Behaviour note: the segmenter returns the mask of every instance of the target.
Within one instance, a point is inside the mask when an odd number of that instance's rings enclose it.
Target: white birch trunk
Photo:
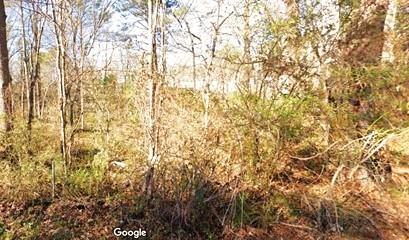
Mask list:
[[[395,57],[393,51],[394,43],[394,37],[396,21],[397,9],[397,1],[395,0],[389,0],[389,1],[384,27],[384,33],[385,39],[382,52],[382,62],[386,62],[391,63],[394,61]]]

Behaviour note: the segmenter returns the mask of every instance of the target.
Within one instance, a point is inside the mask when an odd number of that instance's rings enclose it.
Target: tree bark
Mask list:
[[[24,58],[23,53],[21,53],[20,56],[20,74],[21,78],[20,83],[21,83],[20,96],[20,102],[21,114],[21,118],[24,119],[25,115],[25,83],[24,78],[25,80],[25,74],[23,58]],[[23,41],[22,38],[21,41]]]
[[[158,0],[148,0],[148,16],[149,38],[150,43],[149,48],[150,55],[149,62],[149,71],[147,85],[147,109],[145,118],[147,126],[148,163],[148,168],[145,175],[145,180],[144,193],[150,198],[153,191],[153,184],[155,164],[160,160],[159,141],[159,131],[158,120],[159,116],[158,107],[158,99],[161,77],[158,73],[158,59],[156,38],[159,18],[159,14],[160,8],[162,1]],[[161,14],[164,14],[163,10]],[[162,20],[160,24],[163,24]]]
[[[65,5],[65,0],[57,1],[58,5],[57,7],[56,0],[51,0],[54,25],[55,35],[57,46],[57,65],[59,84],[59,103],[60,125],[60,144],[61,154],[63,162],[64,168],[64,173],[67,174],[67,165],[69,160],[68,157],[66,135],[66,103],[65,80],[65,65],[66,67],[65,59],[66,55],[65,50],[65,44],[64,25],[63,27],[64,19],[64,15],[63,13]]]
[[[385,18],[387,14],[387,1],[383,0],[362,0],[358,9],[355,9],[353,13],[353,17],[342,44],[342,57],[344,61],[353,66],[360,66],[370,64],[377,64],[381,61],[385,37],[384,31],[385,29]]]
[[[1,76],[0,81],[2,88],[0,99],[0,112],[1,124],[0,128],[6,132],[10,132],[13,128],[12,113],[13,115],[12,106],[12,79],[10,74],[9,65],[9,60],[7,42],[7,33],[6,16],[5,9],[4,0],[0,0],[0,53],[1,65],[0,63],[1,71]]]
[[[250,92],[251,90],[251,64],[250,66],[251,58],[251,54],[250,47],[251,43],[250,28],[250,0],[245,0],[245,3],[243,15],[244,22],[243,31],[243,38],[244,46],[243,53],[244,75],[244,85],[246,89],[246,91]]]
[[[83,80],[83,76],[85,55],[86,55],[84,45],[84,40],[83,25],[80,21],[79,24],[79,33],[80,57],[79,69],[80,73],[79,80],[79,87],[80,107],[80,125],[81,130],[84,130],[85,126],[84,113],[84,99]]]
[[[384,29],[384,33],[385,37],[382,54],[382,62],[386,62],[391,63],[394,61],[394,54],[393,50],[394,46],[393,41],[394,41],[396,20],[397,10],[397,1],[395,0],[389,0],[389,2],[385,20]]]
[[[27,107],[28,111],[27,120],[27,128],[30,132],[32,127],[32,122],[36,113],[39,117],[40,109],[41,90],[40,79],[40,48],[41,40],[44,24],[44,22],[41,22],[39,18],[39,13],[40,9],[35,2],[32,2],[31,8],[29,11],[29,15],[31,19],[31,23],[32,43],[29,50],[26,38],[27,37],[24,10],[24,4],[23,0],[20,0],[20,7],[21,21],[22,33],[23,61],[24,75],[26,83]]]
[[[33,45],[31,55],[31,61],[32,71],[31,75],[33,98],[35,98],[35,101],[33,101],[34,107],[35,105],[36,113],[37,117],[41,117],[41,103],[40,105],[41,97],[41,91],[40,72],[41,68],[40,57],[40,51],[42,38],[44,27],[44,20],[42,20],[39,13],[41,9],[33,0],[32,5],[32,10],[31,14],[32,18],[31,21],[33,37]],[[34,113],[31,114],[34,115]]]
[[[23,74],[26,88],[27,106],[28,111],[27,120],[28,118],[27,125],[28,129],[31,130],[31,116],[32,110],[31,106],[32,102],[30,99],[30,66],[29,57],[27,51],[26,31],[24,19],[23,2],[22,0],[20,2],[21,26],[22,28],[22,54]]]

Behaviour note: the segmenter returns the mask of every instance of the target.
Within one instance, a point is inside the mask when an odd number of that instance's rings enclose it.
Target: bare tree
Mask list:
[[[59,83],[59,103],[60,125],[60,143],[61,153],[63,161],[64,167],[64,172],[67,173],[67,164],[69,160],[69,156],[67,147],[66,132],[66,94],[65,90],[66,72],[65,73],[66,65],[66,46],[65,27],[64,12],[67,6],[66,0],[51,0],[52,10],[52,16],[55,33],[55,37],[57,45],[57,68]]]
[[[150,52],[149,61],[149,68],[148,79],[146,87],[147,91],[147,105],[145,118],[147,126],[148,163],[148,169],[145,176],[145,181],[144,192],[150,197],[153,190],[153,181],[155,165],[160,159],[160,148],[159,135],[160,131],[159,127],[160,113],[160,90],[163,83],[166,66],[164,48],[165,40],[165,21],[164,21],[166,6],[164,2],[160,0],[148,0],[148,18],[149,54]],[[159,32],[160,36],[160,42],[162,46],[162,52],[160,56],[161,61],[161,65],[159,68],[157,36]]]
[[[109,19],[111,8],[115,1],[111,0],[106,0],[97,5],[94,1],[89,3],[83,2],[71,3],[70,8],[72,13],[67,16],[69,25],[71,32],[71,39],[68,51],[70,52],[70,59],[72,67],[72,71],[73,75],[71,81],[72,88],[70,96],[70,120],[70,124],[74,123],[74,113],[76,108],[79,104],[79,119],[75,120],[75,121],[79,120],[80,129],[84,131],[85,125],[85,116],[84,118],[85,104],[84,96],[85,94],[84,84],[86,72],[86,60],[95,44],[103,26]],[[74,129],[78,128],[75,124]]]
[[[206,75],[205,80],[202,91],[202,96],[204,107],[204,113],[203,120],[205,129],[209,129],[208,128],[210,120],[210,86],[213,78],[214,62],[216,55],[216,50],[220,35],[220,31],[226,20],[234,13],[232,12],[227,15],[223,17],[221,14],[221,10],[223,2],[223,0],[217,0],[216,21],[212,24],[212,28],[211,44],[208,59],[206,65]]]
[[[183,13],[182,16],[179,16],[174,13],[173,12],[173,16],[177,21],[179,25],[182,29],[185,27],[188,35],[189,42],[188,44],[184,44],[178,41],[176,41],[176,45],[185,51],[189,52],[191,55],[192,67],[192,71],[193,89],[197,89],[197,62],[196,60],[198,56],[197,57],[197,52],[195,39],[201,41],[201,40],[197,35],[193,33],[192,29],[191,24],[187,18],[186,17],[187,14],[191,11],[190,6],[186,6],[187,11]]]
[[[40,117],[41,113],[41,98],[40,67],[40,53],[41,43],[45,22],[45,18],[41,14],[41,7],[34,1],[31,2],[31,6],[24,5],[24,1],[20,0],[20,7],[21,21],[22,33],[23,61],[24,77],[26,81],[27,99],[27,107],[28,111],[27,122],[27,127],[30,132],[35,113]],[[26,24],[24,12],[27,8],[30,19],[31,31],[32,35],[30,41],[27,40]],[[30,42],[32,44],[26,44]]]

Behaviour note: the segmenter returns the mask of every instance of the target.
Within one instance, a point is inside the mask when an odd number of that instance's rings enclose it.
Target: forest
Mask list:
[[[33,239],[226,239],[397,240],[409,239],[409,0],[0,0],[0,240]]]

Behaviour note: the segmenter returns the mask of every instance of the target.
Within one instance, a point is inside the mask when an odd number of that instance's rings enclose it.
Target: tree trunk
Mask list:
[[[308,9],[312,9],[312,14],[315,18],[311,26],[304,25],[302,28],[315,30],[314,34],[320,36],[315,43],[314,41],[309,43],[306,54],[307,58],[311,63],[313,70],[311,74],[316,77],[312,77],[312,84],[319,93],[321,98],[324,103],[328,104],[330,88],[330,79],[331,75],[330,68],[334,61],[334,57],[332,55],[336,46],[340,26],[339,5],[337,0],[324,0],[315,5],[310,1],[306,1],[302,2],[303,6],[300,10],[299,15],[306,19],[301,22],[306,22]],[[324,113],[322,117],[318,120],[322,131],[322,137],[321,139],[322,145],[327,146],[329,143],[331,125],[330,124],[328,114]]]
[[[391,63],[393,62],[395,57],[394,56],[393,50],[394,44],[393,45],[394,38],[397,10],[397,1],[395,0],[389,0],[389,2],[385,20],[384,29],[384,34],[385,39],[382,52],[382,62],[387,62]]]
[[[84,98],[83,83],[83,79],[81,78],[79,83],[79,87],[80,103],[80,116],[81,130],[84,130],[85,126],[84,115]]]
[[[25,24],[24,13],[23,0],[21,0],[20,3],[21,24],[22,30],[22,54],[23,60],[24,78],[26,87],[27,105],[28,114],[27,117],[27,128],[30,132],[31,130],[31,125],[33,114],[32,115],[33,107],[33,102],[32,93],[33,91],[31,81],[31,68],[29,58],[29,56],[27,52],[28,48],[27,49],[26,34],[26,29]]]
[[[26,110],[26,104],[25,106],[26,100],[26,94],[27,74],[27,66],[25,60],[25,55],[26,55],[25,51],[22,51],[20,53],[20,74],[21,80],[20,78],[21,86],[21,94],[20,98],[21,104],[22,114],[22,118],[25,118]],[[21,47],[23,50],[25,49],[25,45],[24,40],[25,42],[24,29],[21,38]]]
[[[197,80],[196,63],[196,51],[195,47],[194,36],[192,32],[191,31],[190,25],[189,25],[188,21],[185,20],[185,22],[189,35],[191,48],[192,60],[192,71],[193,85],[193,89],[197,90]]]
[[[23,120],[25,116],[25,83],[23,79],[25,79],[25,75],[23,59],[23,54],[21,54],[20,59],[20,68],[21,66],[20,73],[21,78],[20,83],[21,83],[20,96],[20,100],[21,116]]]
[[[84,130],[85,125],[84,114],[84,99],[83,80],[83,76],[85,55],[84,43],[83,38],[84,40],[83,30],[83,26],[81,22],[79,22],[79,33],[80,37],[79,41],[80,47],[80,59],[79,68],[80,72],[79,81],[79,88],[80,108],[80,124],[81,130]]]
[[[342,59],[352,66],[360,66],[368,64],[378,64],[382,57],[382,55],[385,37],[384,30],[385,18],[387,15],[387,1],[381,0],[362,0],[360,3],[360,7],[354,11],[354,16],[350,25],[351,27],[347,30],[342,46]]]
[[[65,0],[58,1],[59,5],[57,7],[54,0],[52,0],[52,11],[54,24],[55,36],[57,44],[57,65],[59,85],[59,103],[60,125],[60,144],[61,154],[63,161],[64,169],[64,173],[67,174],[67,165],[69,160],[68,157],[66,137],[66,103],[65,80],[65,54],[65,39],[63,23],[64,23],[64,18],[63,13],[65,5]]]
[[[37,110],[37,114],[38,118],[41,118],[42,116],[42,106],[41,102],[42,98],[42,85],[39,78],[38,77],[36,81],[35,79],[36,85],[36,96]]]
[[[212,43],[209,56],[209,61],[207,65],[205,82],[202,91],[202,95],[204,107],[204,114],[203,118],[204,126],[205,130],[207,131],[210,121],[210,87],[212,80],[214,60],[216,56],[216,49],[219,36],[221,27],[225,22],[233,13],[232,12],[228,15],[222,19],[221,16],[221,7],[222,1],[218,1],[217,12],[217,19],[213,26]]]
[[[2,88],[0,99],[0,112],[1,124],[0,129],[6,132],[10,132],[13,128],[12,115],[12,80],[9,69],[9,60],[7,44],[7,36],[6,15],[5,11],[4,0],[0,0],[0,42],[1,76],[0,81]]]
[[[319,47],[320,61],[320,73],[321,83],[323,94],[323,101],[327,104],[329,103],[330,91],[330,84],[331,72],[330,65],[334,63],[334,59],[332,55],[336,47],[336,43],[338,38],[338,34],[340,29],[340,24],[339,5],[338,0],[326,0],[321,2],[322,6],[321,9],[323,15],[322,18],[323,23],[321,31],[322,37],[321,43]],[[328,112],[324,118],[322,122],[322,127],[324,132],[323,139],[324,146],[329,146],[331,126],[329,121]]]
[[[159,115],[158,108],[158,97],[161,78],[158,73],[158,64],[157,45],[156,38],[158,22],[158,18],[161,2],[158,0],[148,0],[148,19],[150,48],[149,51],[151,55],[149,59],[149,71],[147,85],[147,109],[146,113],[147,133],[148,155],[148,168],[145,175],[145,182],[144,191],[148,198],[150,198],[153,191],[154,166],[160,160],[159,143],[159,136],[158,119]],[[163,10],[161,14],[164,14]]]
[[[214,29],[212,39],[212,44],[210,52],[210,58],[208,66],[207,65],[206,78],[203,87],[203,91],[202,95],[203,99],[204,109],[203,121],[205,130],[207,130],[209,125],[210,119],[210,85],[212,80],[213,66],[213,62],[214,60],[217,43],[218,38],[219,30],[218,26],[215,26]],[[220,13],[220,5],[218,8],[218,17]]]
[[[250,47],[251,43],[250,32],[250,2],[249,0],[245,0],[245,3],[243,15],[244,20],[243,33],[243,38],[244,46],[243,53],[244,75],[244,86],[246,91],[250,92],[251,90],[251,64],[250,66],[251,58],[251,54]]]
[[[32,127],[32,122],[36,113],[39,114],[39,99],[41,99],[41,85],[39,84],[40,78],[40,50],[41,38],[43,30],[44,23],[39,20],[39,10],[35,2],[32,2],[32,9],[29,10],[29,15],[31,19],[32,46],[29,50],[26,41],[26,25],[24,15],[24,4],[23,0],[20,1],[21,25],[22,29],[23,61],[24,70],[25,74],[24,74],[26,82],[27,98],[27,107],[28,111],[27,120],[27,128],[30,132]]]
[[[31,75],[32,85],[33,90],[32,90],[35,101],[33,101],[36,111],[37,117],[40,117],[41,113],[41,108],[40,110],[41,104],[40,105],[41,97],[41,91],[40,72],[41,68],[40,57],[40,53],[41,43],[44,26],[44,22],[40,18],[40,8],[33,0],[32,5],[32,13],[31,11],[32,18],[31,23],[32,27],[33,41],[33,48],[31,54],[31,61],[32,71]]]

